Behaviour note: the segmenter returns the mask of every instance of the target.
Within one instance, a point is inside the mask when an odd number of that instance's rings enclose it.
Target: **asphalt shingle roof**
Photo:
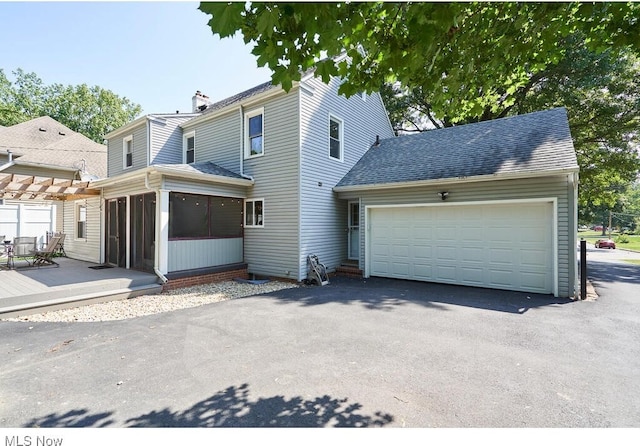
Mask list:
[[[47,115],[18,124],[0,129],[0,149],[4,154],[8,149],[13,152],[17,161],[73,168],[80,170],[84,164],[88,173],[101,178],[106,177],[107,163],[107,147],[92,140],[79,133],[75,132]]]
[[[224,168],[214,163],[206,161],[208,162],[202,162],[187,164],[159,164],[155,166],[164,170],[172,170],[176,171],[176,174],[185,173],[199,173],[219,176],[237,179],[246,179],[246,178],[237,173]]]
[[[578,164],[569,128],[567,115],[564,107],[478,123],[464,125],[382,140],[378,146],[373,146],[339,182],[337,187],[399,183],[483,176],[487,175],[496,176],[515,174],[537,173],[562,169],[577,170]]]
[[[233,96],[224,99],[214,103],[208,106],[202,113],[203,115],[209,113],[216,111],[233,104],[244,100],[261,93],[269,90],[276,87],[269,81],[252,88],[239,93]]]

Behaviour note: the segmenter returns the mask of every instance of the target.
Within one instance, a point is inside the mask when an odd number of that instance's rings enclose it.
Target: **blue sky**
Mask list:
[[[271,72],[265,68],[258,68],[250,47],[244,45],[241,38],[221,40],[213,35],[207,24],[209,16],[197,10],[198,2],[0,2],[0,67],[10,79],[14,80],[12,72],[18,68],[37,74],[45,84],[97,85],[141,105],[144,113],[191,112],[191,99],[196,90],[200,90],[213,100],[222,99],[269,80]]]

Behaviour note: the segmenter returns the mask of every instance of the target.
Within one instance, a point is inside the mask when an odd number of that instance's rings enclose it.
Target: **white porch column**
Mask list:
[[[131,196],[128,194],[125,198],[126,203],[125,210],[125,241],[126,239],[125,248],[126,256],[125,265],[126,269],[130,269],[131,245]]]
[[[168,256],[169,216],[169,190],[159,189],[156,194],[156,254],[156,268],[163,274],[167,274],[168,270]]]

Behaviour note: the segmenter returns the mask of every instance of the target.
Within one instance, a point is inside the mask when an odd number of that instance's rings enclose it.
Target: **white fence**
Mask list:
[[[7,203],[0,205],[0,236],[4,235],[8,241],[20,236],[36,236],[39,247],[46,242],[46,235],[47,231],[55,231],[56,225],[56,205],[44,204],[18,203]]]

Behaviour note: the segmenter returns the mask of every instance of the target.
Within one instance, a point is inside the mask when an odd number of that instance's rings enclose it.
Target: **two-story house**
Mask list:
[[[92,184],[101,189],[104,202],[103,260],[113,265],[155,272],[170,287],[253,274],[301,281],[307,277],[307,256],[315,253],[331,272],[350,259],[363,277],[375,276],[495,288],[568,297],[577,293],[576,239],[578,167],[565,110],[561,108],[396,138],[379,94],[345,97],[338,94],[339,79],[324,84],[310,73],[288,92],[268,82],[212,105],[199,92],[194,98],[193,114],[146,115],[108,135],[108,178]]]
[[[357,201],[340,200],[333,188],[378,139],[394,137],[394,132],[379,94],[362,94],[347,98],[338,94],[339,80],[335,78],[327,85],[309,73],[287,93],[278,86],[266,83],[214,104],[207,104],[199,91],[194,98],[193,114],[149,114],[108,134],[108,178],[92,183],[101,189],[104,202],[104,260],[113,265],[151,271],[170,283],[180,284],[245,273],[302,281],[307,275],[307,255],[314,254],[332,270],[351,255],[358,259],[360,212]]]

